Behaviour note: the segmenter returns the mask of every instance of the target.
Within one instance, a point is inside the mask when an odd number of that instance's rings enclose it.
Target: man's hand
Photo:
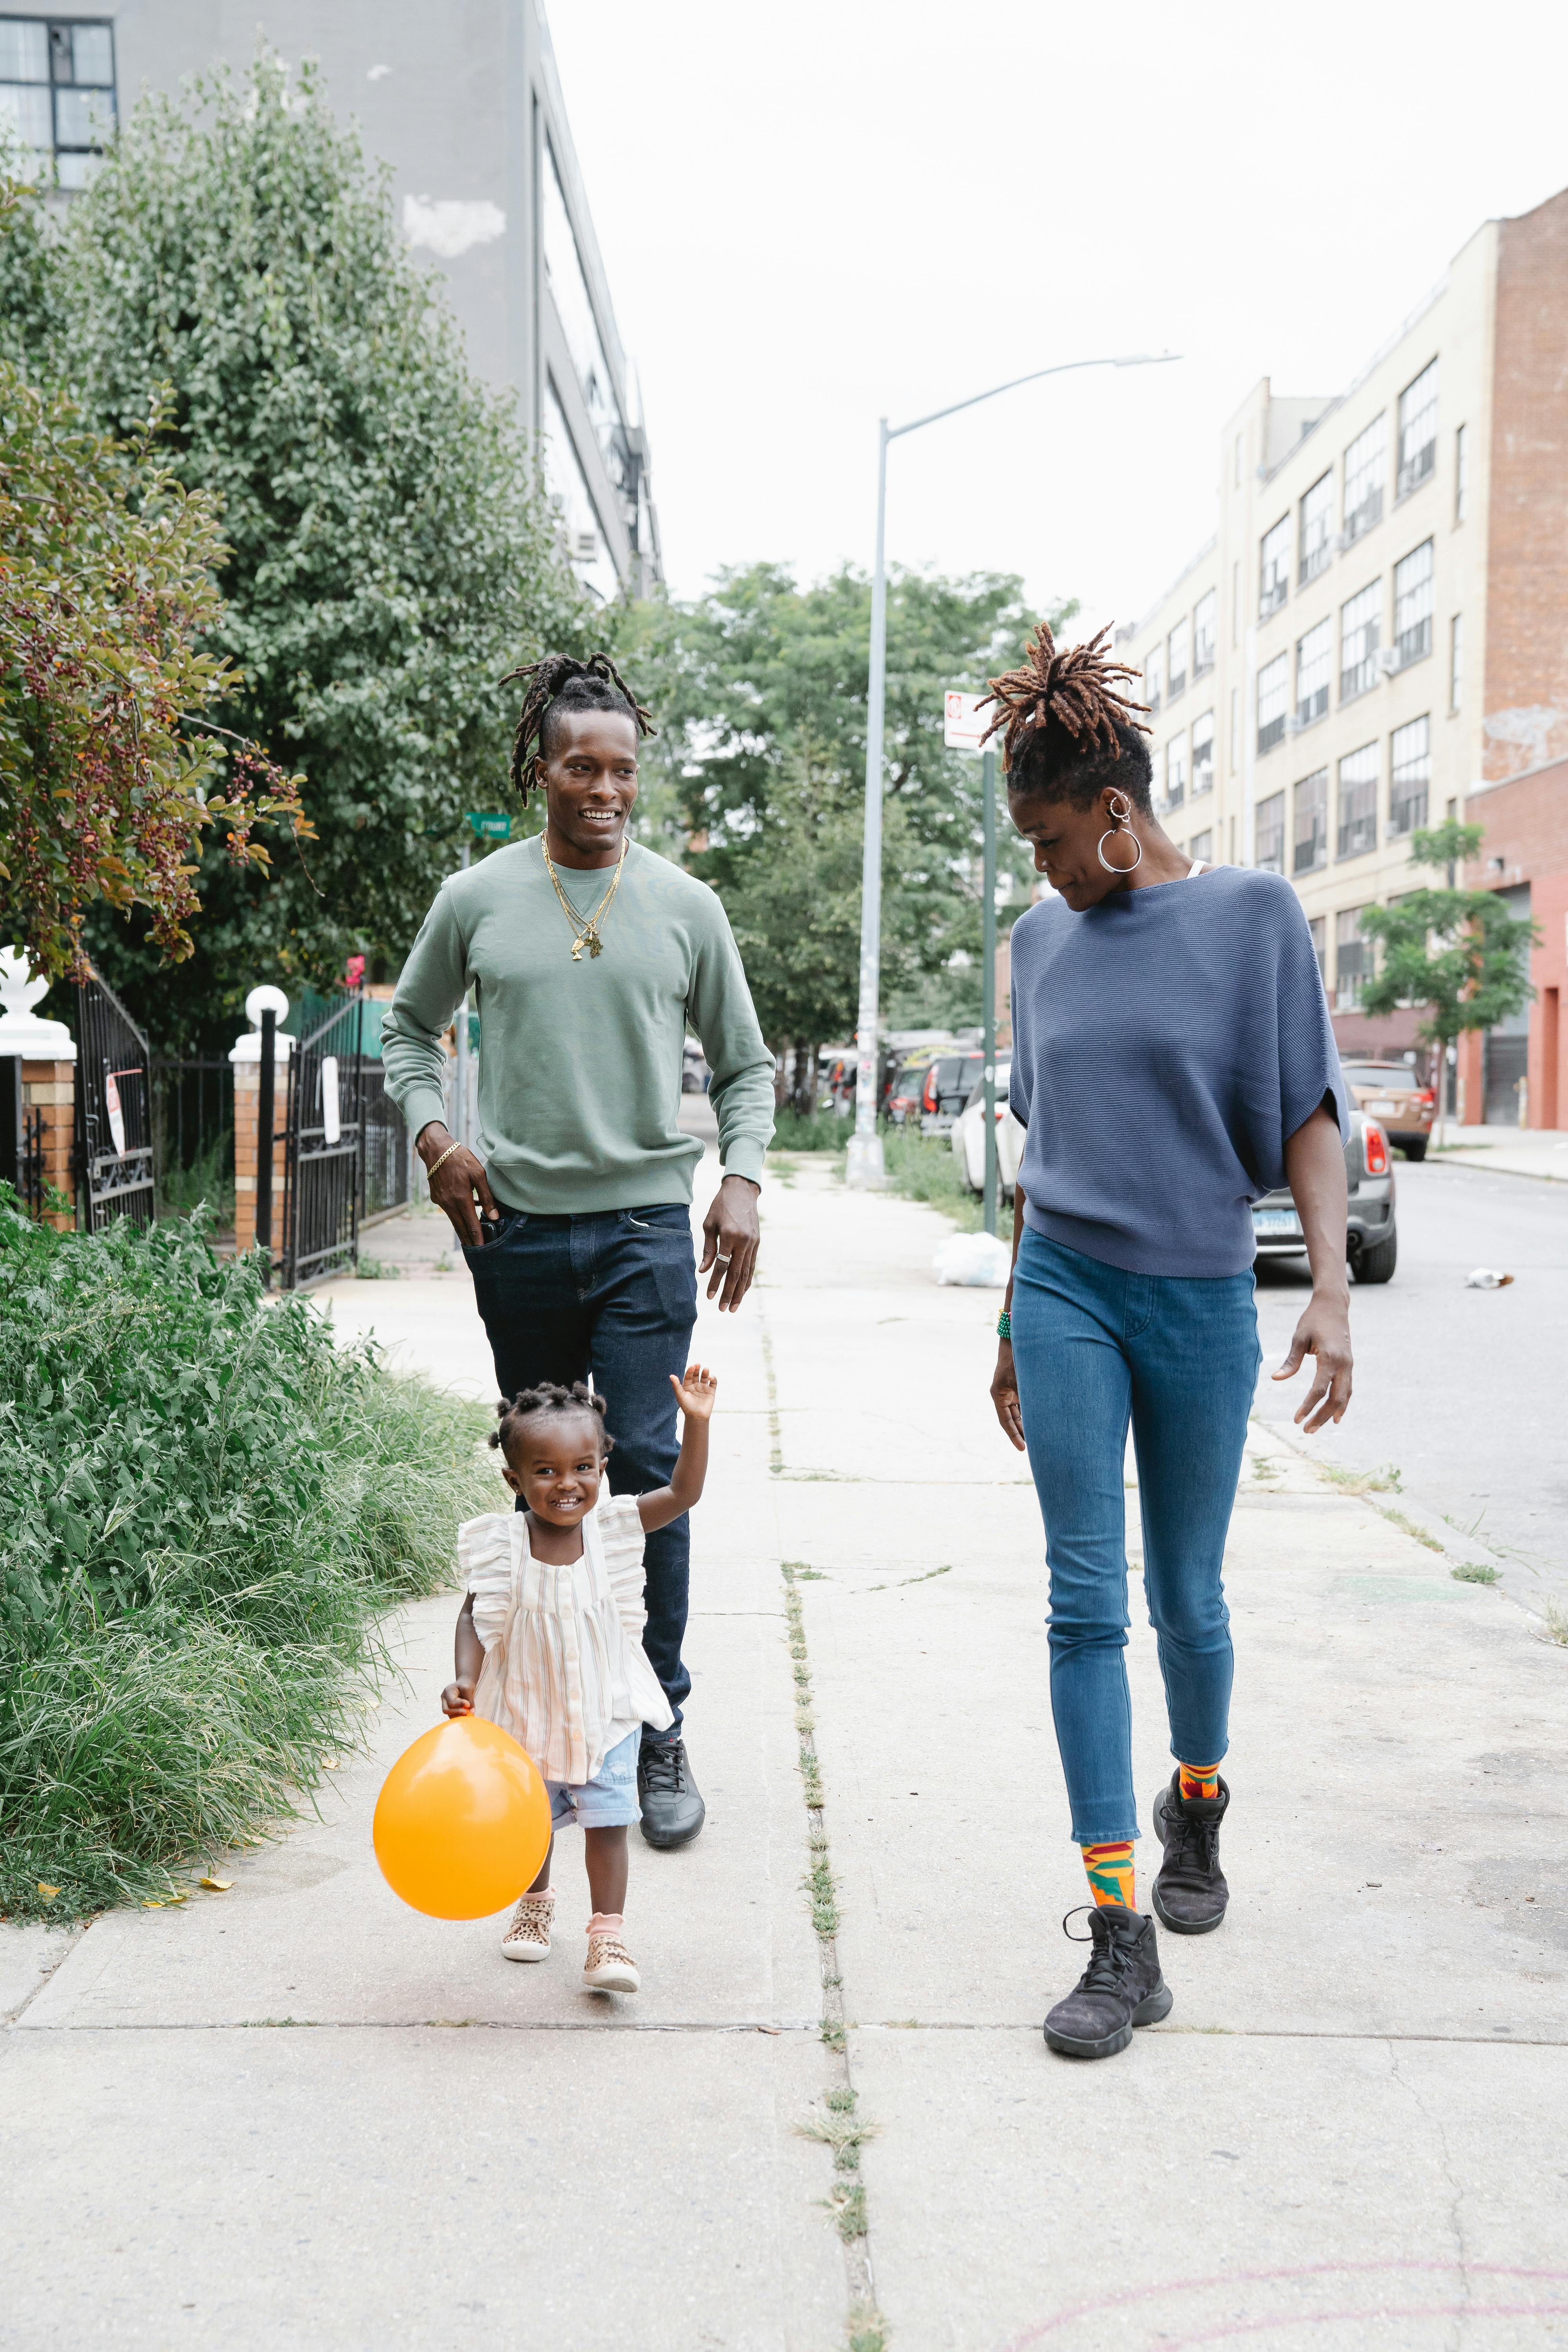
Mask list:
[[[1315,1374],[1310,1389],[1293,1417],[1297,1423],[1306,1423],[1305,1433],[1313,1433],[1330,1421],[1341,1422],[1352,1397],[1352,1364],[1347,1291],[1321,1295],[1315,1288],[1308,1307],[1299,1323],[1286,1361],[1272,1377],[1277,1382],[1295,1376],[1307,1354],[1315,1357]]]
[[[700,1276],[713,1268],[707,1293],[710,1302],[718,1295],[721,1312],[736,1310],[752,1285],[760,1239],[758,1207],[759,1188],[749,1180],[736,1176],[725,1176],[703,1222],[704,1253],[698,1271]]]
[[[470,1682],[454,1681],[445,1687],[441,1696],[441,1706],[447,1717],[457,1717],[472,1714],[476,1685]]]
[[[451,1151],[453,1139],[441,1122],[433,1120],[421,1130],[415,1146],[428,1171],[450,1150],[450,1154],[429,1181],[430,1198],[447,1216],[459,1239],[470,1246],[479,1246],[483,1238],[479,1219],[494,1223],[500,1214],[491,1194],[484,1164],[464,1146]]]
[[[1017,1450],[1026,1450],[1022,1426],[1012,1344],[1005,1339],[999,1342],[997,1360],[990,1391],[994,1409],[1002,1429]]]

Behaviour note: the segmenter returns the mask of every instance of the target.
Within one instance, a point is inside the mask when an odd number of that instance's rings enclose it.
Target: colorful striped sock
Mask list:
[[[1132,1841],[1117,1841],[1081,1845],[1080,1850],[1095,1905],[1121,1905],[1134,1910],[1134,1853]]]
[[[1219,1766],[1197,1767],[1181,1763],[1179,1769],[1181,1797],[1185,1800],[1216,1801],[1219,1795]]]

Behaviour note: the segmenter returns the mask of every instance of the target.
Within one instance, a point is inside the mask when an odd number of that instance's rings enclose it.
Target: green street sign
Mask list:
[[[503,813],[468,812],[467,821],[479,839],[507,840],[510,837],[511,820],[510,814]]]

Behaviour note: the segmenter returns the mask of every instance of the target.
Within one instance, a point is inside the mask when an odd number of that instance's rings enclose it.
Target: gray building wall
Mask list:
[[[221,62],[244,69],[263,39],[292,68],[307,56],[318,61],[333,111],[357,122],[367,152],[390,165],[395,215],[416,258],[440,273],[477,373],[515,394],[521,424],[542,437],[542,457],[573,560],[588,584],[607,596],[620,584],[645,591],[662,576],[640,402],[622,350],[539,0],[110,0],[107,5],[68,5],[47,11],[52,21],[109,19],[114,25],[119,104],[123,114],[145,87],[174,92],[185,76]]]

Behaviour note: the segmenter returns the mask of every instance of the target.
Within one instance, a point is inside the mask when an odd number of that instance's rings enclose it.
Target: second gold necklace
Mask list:
[[[603,898],[592,916],[584,917],[564,892],[551,857],[545,837],[542,833],[540,837],[545,866],[558,899],[575,934],[571,952],[573,961],[580,961],[585,946],[591,959],[595,959],[604,951],[599,928],[616,893],[629,844],[624,840],[620,858],[617,862],[614,877]]]

